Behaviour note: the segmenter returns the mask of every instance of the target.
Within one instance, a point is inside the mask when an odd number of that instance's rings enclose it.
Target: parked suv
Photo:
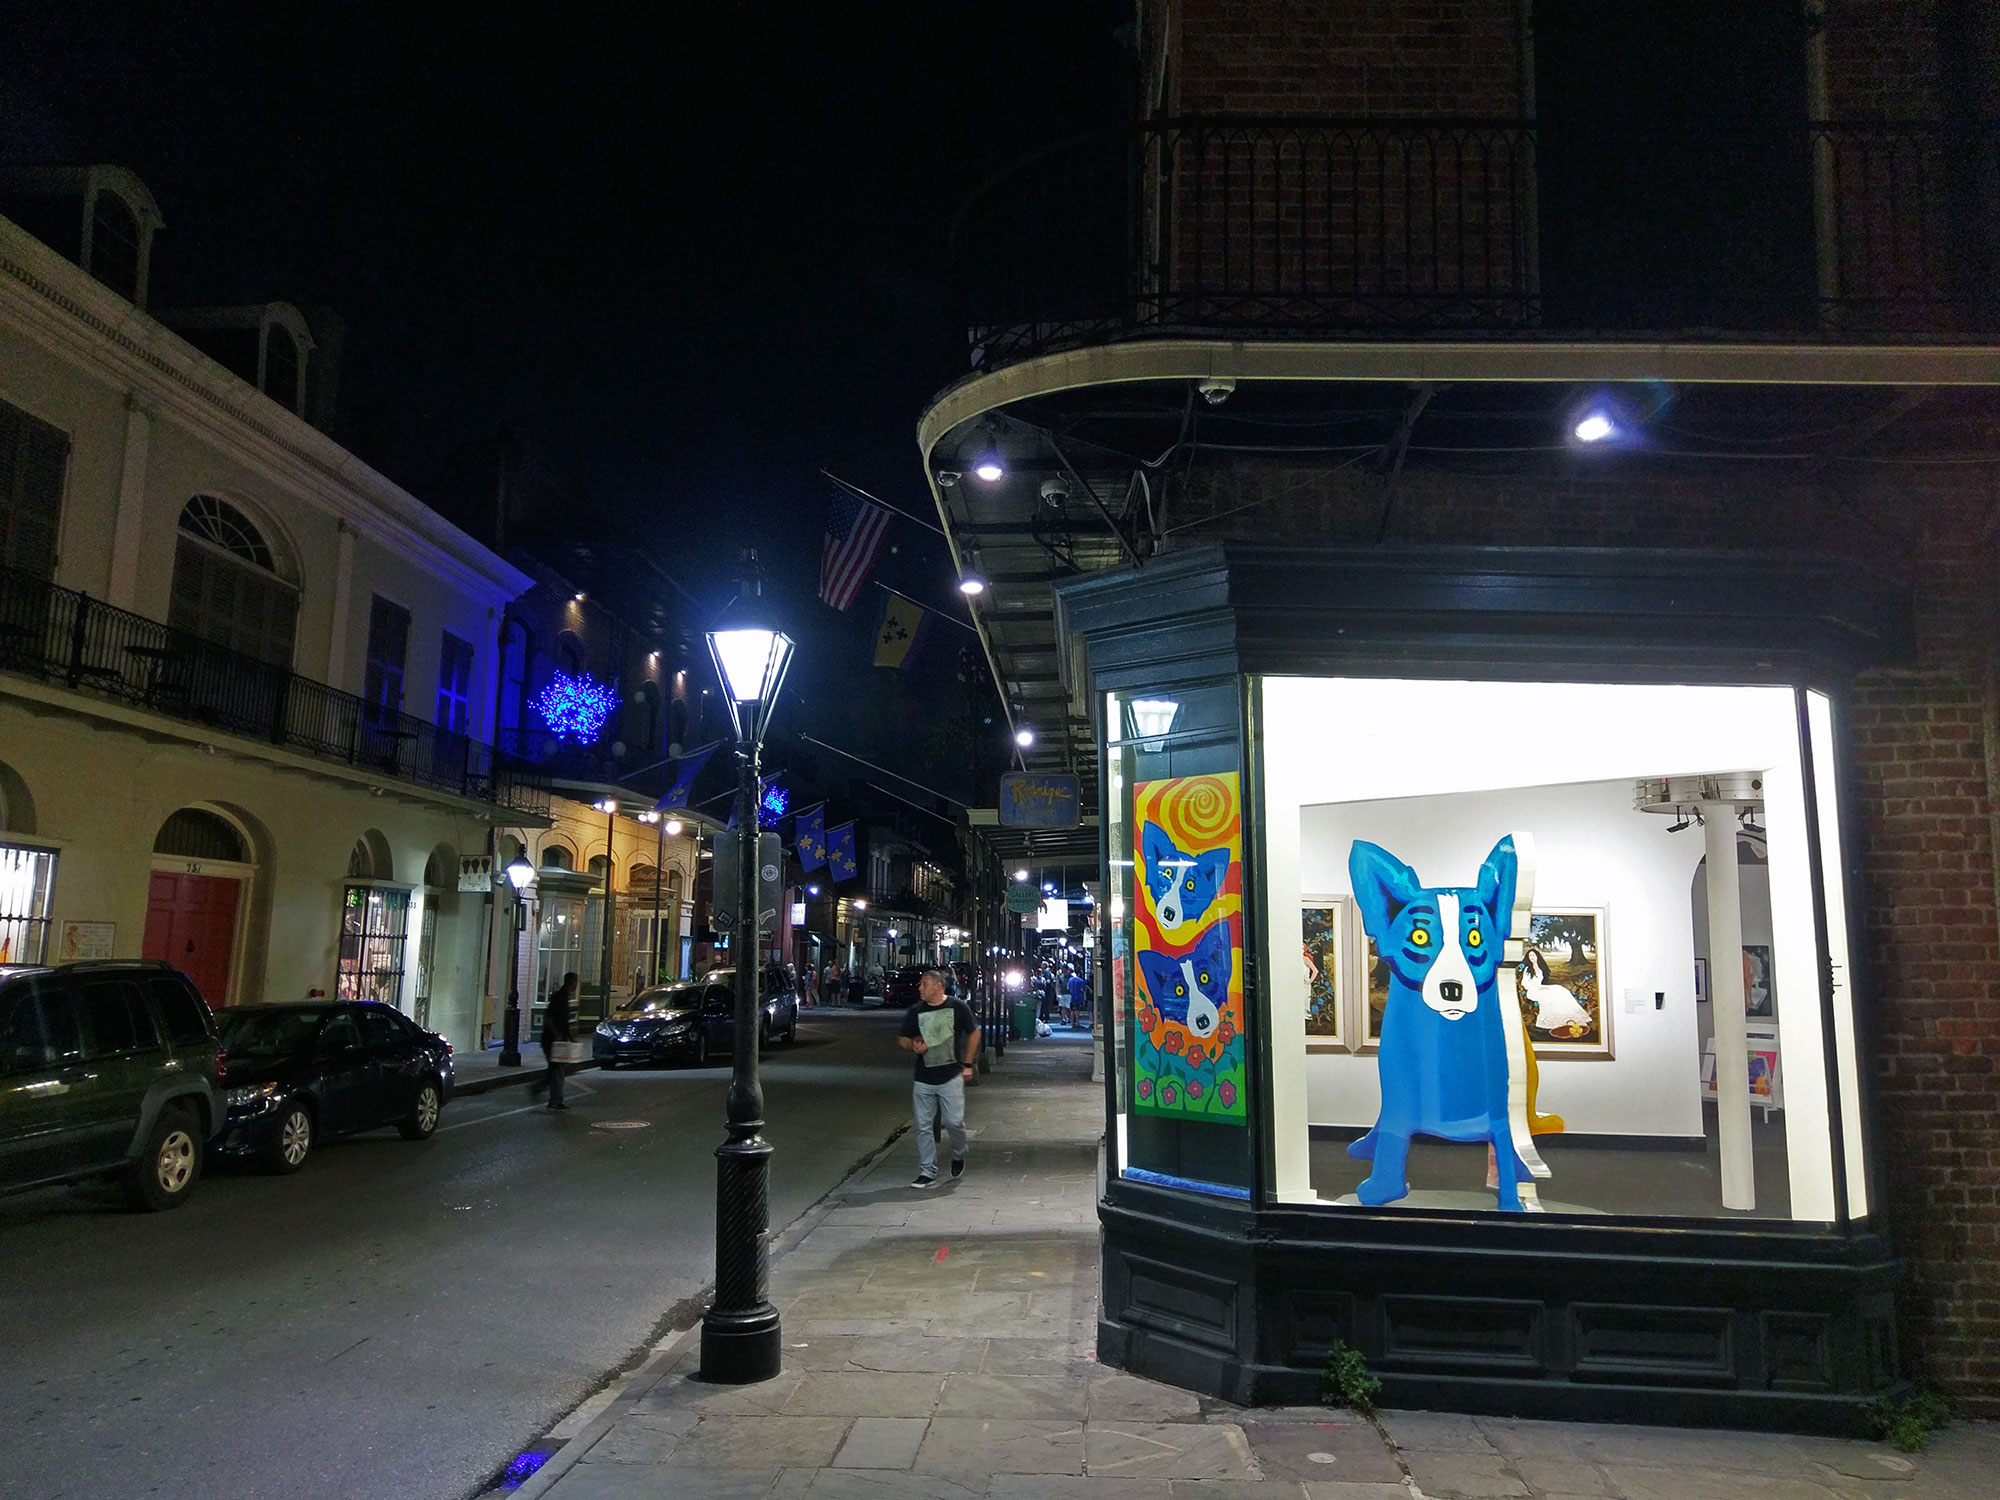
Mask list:
[[[115,1173],[136,1206],[157,1211],[176,1206],[190,1194],[201,1174],[206,1143],[221,1121],[217,1090],[225,1066],[211,1012],[190,980],[163,962],[107,961],[15,970],[0,978],[0,1193]]]

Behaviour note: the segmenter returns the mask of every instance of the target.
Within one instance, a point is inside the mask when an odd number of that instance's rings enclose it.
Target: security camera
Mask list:
[[[938,470],[936,477],[939,488],[952,488],[957,484],[961,476],[958,471],[948,470]]]
[[[1226,401],[1236,388],[1236,381],[1230,377],[1209,377],[1200,381],[1197,388],[1206,403],[1212,406],[1218,406]]]
[[[1041,498],[1052,505],[1060,505],[1066,502],[1070,496],[1069,485],[1065,479],[1057,477],[1044,480],[1040,487]]]

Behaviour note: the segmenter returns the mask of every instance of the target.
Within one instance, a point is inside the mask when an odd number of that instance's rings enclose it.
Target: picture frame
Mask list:
[[[1747,1018],[1775,1020],[1775,973],[1771,946],[1767,944],[1745,944],[1742,949],[1745,1013]]]
[[[1301,899],[1302,940],[1306,988],[1306,1045],[1308,1052],[1355,1051],[1356,1006],[1353,1001],[1358,980],[1355,960],[1360,928],[1358,909],[1351,895],[1305,895]]]
[[[1708,981],[1708,964],[1706,959],[1696,957],[1694,961],[1695,985],[1695,1000],[1697,1005],[1704,1005],[1710,1003],[1710,995]]]
[[[1531,911],[1518,978],[1518,991],[1524,1026],[1539,1059],[1614,1058],[1614,989],[1610,963],[1609,914],[1605,906],[1537,906]]]

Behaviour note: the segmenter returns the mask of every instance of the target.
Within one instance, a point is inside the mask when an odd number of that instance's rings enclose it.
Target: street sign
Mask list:
[[[1017,882],[1010,885],[1007,892],[1007,909],[1012,913],[1024,915],[1039,912],[1042,902],[1042,895],[1038,888],[1028,882]]]
[[[713,924],[717,931],[733,933],[736,921],[736,906],[740,885],[739,851],[741,842],[736,830],[726,830],[715,838]],[[782,892],[782,839],[775,831],[759,834],[757,854],[759,879],[758,902],[760,931],[768,935],[776,932]]]
[[[1080,783],[1077,775],[1013,773],[1001,777],[999,788],[999,822],[1004,827],[1044,829],[1076,828],[1080,823]]]

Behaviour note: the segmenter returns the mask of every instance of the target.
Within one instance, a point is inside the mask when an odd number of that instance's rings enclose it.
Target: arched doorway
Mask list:
[[[341,999],[378,1001],[401,1009],[411,896],[410,888],[395,884],[391,851],[385,834],[372,828],[359,835],[350,852],[343,897],[336,991]]]
[[[248,884],[254,872],[249,840],[229,819],[209,809],[190,805],[174,812],[162,823],[154,841],[146,923],[142,945],[142,956],[167,962],[187,974],[213,1009],[236,1003],[242,921],[248,906]]]
[[[439,923],[456,905],[457,856],[448,846],[439,845],[432,852],[425,866],[417,954],[417,971],[411,1013],[418,1025],[428,1028],[432,1027],[432,1005]]]

